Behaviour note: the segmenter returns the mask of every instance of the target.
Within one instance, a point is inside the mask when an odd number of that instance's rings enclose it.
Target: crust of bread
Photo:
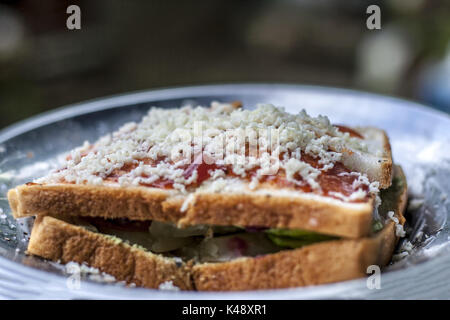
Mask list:
[[[357,238],[370,234],[371,228],[373,207],[372,200],[370,202],[351,205],[336,205],[325,201],[296,197],[283,197],[267,195],[233,194],[222,196],[215,194],[197,194],[188,209],[185,216],[178,223],[182,225],[209,224],[247,226],[261,226],[277,228],[303,229],[350,238]]]
[[[389,262],[398,239],[395,234],[395,223],[391,221],[386,227],[374,236],[358,239],[348,239],[323,242],[292,250],[286,250],[276,253],[253,258],[244,258],[222,263],[212,263],[193,265],[189,263],[176,264],[173,259],[167,258],[147,252],[137,247],[133,247],[119,240],[87,230],[48,216],[39,216],[34,225],[28,249],[28,253],[64,263],[71,261],[88,264],[114,276],[119,280],[145,287],[156,288],[164,281],[173,281],[174,285],[184,290],[219,291],[228,291],[281,288],[322,284],[347,280],[366,276],[366,270],[369,265],[385,266]],[[391,200],[392,204],[390,209],[394,210],[402,225],[405,221],[403,214],[407,201],[407,189],[406,182]],[[397,167],[395,173],[404,179],[401,168]]]
[[[385,266],[390,261],[397,239],[395,235],[395,222],[391,223],[375,237],[351,240],[339,240],[320,243],[293,250],[282,251],[277,253],[254,258],[245,258],[223,263],[197,265],[193,267],[193,277],[196,289],[202,291],[235,291],[295,287],[331,283],[363,277],[367,275],[367,267],[371,265]]]
[[[307,246],[299,249],[283,251],[277,253],[254,258],[245,258],[223,263],[213,263],[193,266],[193,277],[196,289],[202,291],[234,291],[281,288],[304,286],[334,282],[347,280],[364,276],[366,266],[377,263],[376,256],[377,247],[375,242],[365,239],[360,240],[347,240],[327,242]]]
[[[9,191],[8,198],[15,218],[33,215],[50,215],[56,217],[70,216],[116,218],[127,218],[131,220],[152,220],[177,223],[181,225],[203,224],[249,226],[260,226],[280,228],[297,228],[345,237],[357,238],[370,234],[373,208],[373,199],[367,202],[350,204],[326,198],[322,201],[305,196],[281,196],[254,194],[195,193],[185,212],[180,211],[185,198],[172,196],[167,191],[142,187],[126,188],[69,184],[53,185],[35,185],[23,185]]]
[[[370,181],[379,181],[379,189],[386,189],[391,185],[393,174],[393,162],[390,142],[387,133],[383,130],[373,127],[358,127],[354,129],[364,136],[369,141],[375,141],[379,146],[380,155],[362,155],[356,151],[346,155],[346,159],[343,163],[357,171],[365,171]]]
[[[8,191],[8,198],[15,218],[38,215],[103,217],[112,219],[117,218],[127,218],[131,220],[150,220],[175,221],[182,217],[182,213],[175,210],[163,210],[163,204],[171,194],[161,189],[140,187],[126,188],[103,186],[68,184],[47,185],[35,184],[29,184],[16,187]]]
[[[392,181],[393,173],[393,163],[391,147],[389,139],[386,132],[382,130],[383,140],[383,144],[384,156],[382,160],[381,167],[381,171],[380,169],[381,174],[378,180],[380,184],[380,188],[383,189],[387,188],[391,185]]]
[[[81,227],[73,225],[49,216],[41,217],[36,219],[28,247],[27,253],[43,257],[55,261],[66,263],[73,261],[87,264],[113,276],[120,281],[125,281],[129,284],[133,283],[141,287],[156,288],[165,281],[172,281],[174,285],[183,290],[192,290],[193,286],[190,274],[190,264],[176,263],[174,259],[166,258],[127,244],[118,239],[89,231]]]

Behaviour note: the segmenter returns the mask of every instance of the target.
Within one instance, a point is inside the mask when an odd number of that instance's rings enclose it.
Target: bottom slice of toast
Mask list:
[[[44,258],[63,263],[73,262],[85,263],[115,277],[119,281],[125,281],[129,284],[133,283],[137,286],[156,288],[162,283],[170,281],[176,286],[183,290],[192,290],[193,286],[190,273],[191,266],[177,259],[165,257],[147,251],[137,246],[133,246],[115,237],[89,231],[83,227],[77,226],[49,216],[37,218],[34,224],[27,252]]]
[[[182,262],[178,259],[151,253],[140,247],[131,245],[117,238],[94,232],[49,216],[39,216],[35,222],[27,252],[48,259],[65,263],[72,261],[87,264],[113,276],[118,280],[144,287],[155,288],[167,281],[183,290],[228,291],[281,288],[322,284],[348,280],[365,276],[369,265],[385,266],[389,262],[398,239],[396,235],[396,224],[391,220],[384,228],[373,236],[359,239],[347,239],[328,241],[309,245],[296,249],[285,250],[275,253],[254,257],[240,258],[226,262],[194,264],[190,262]],[[400,167],[395,167],[395,176],[397,181],[384,199],[380,209],[385,212],[393,210],[402,225],[405,221],[403,214],[406,206],[407,190],[405,177]]]

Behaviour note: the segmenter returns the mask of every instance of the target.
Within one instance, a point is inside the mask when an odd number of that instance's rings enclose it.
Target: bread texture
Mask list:
[[[386,189],[391,185],[393,174],[393,164],[391,148],[389,139],[385,131],[372,127],[359,127],[354,129],[364,136],[365,140],[371,141],[371,146],[374,150],[374,152],[363,154],[355,150],[347,154],[343,154],[343,164],[353,169],[354,171],[365,172],[371,181],[378,181],[381,189]]]
[[[170,281],[183,290],[218,291],[229,291],[282,288],[312,285],[348,280],[365,276],[368,265],[384,266],[389,262],[398,239],[393,220],[386,224],[385,228],[373,236],[357,239],[346,239],[323,242],[299,248],[251,258],[243,258],[221,263],[206,263],[194,265],[190,263],[177,263],[173,259],[150,253],[141,248],[129,245],[115,238],[92,232],[49,216],[39,216],[35,222],[28,249],[28,253],[64,263],[71,261],[84,262],[114,276],[119,280],[150,288],[156,288],[165,281]],[[401,225],[405,222],[403,215],[407,199],[407,187],[404,175],[400,167],[395,167],[396,177],[401,182],[392,190],[388,190],[382,209],[384,211],[394,211]]]
[[[119,281],[125,281],[129,284],[150,288],[157,288],[162,282],[171,281],[176,286],[183,290],[192,290],[193,286],[190,274],[190,265],[143,250],[136,246],[132,246],[116,238],[89,231],[82,227],[73,225],[49,216],[37,218],[34,225],[27,252],[48,259],[65,263],[72,262],[85,263],[113,276]]]
[[[373,206],[373,200],[361,203],[346,203],[336,200],[299,194],[294,197],[290,195],[282,196],[267,194],[245,193],[241,194],[201,193],[194,193],[186,211],[181,210],[185,197],[171,197],[169,192],[160,189],[140,187],[134,188],[124,188],[70,184],[54,185],[36,185],[23,185],[9,191],[8,196],[15,218],[33,215],[50,215],[55,217],[68,216],[116,218],[127,218],[131,220],[152,220],[177,223],[183,225],[208,224],[246,226],[261,226],[279,228],[297,228],[346,237],[356,238],[370,234]]]

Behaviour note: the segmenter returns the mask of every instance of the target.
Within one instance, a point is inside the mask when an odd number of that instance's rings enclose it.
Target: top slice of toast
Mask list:
[[[370,234],[375,199],[379,189],[386,188],[391,184],[392,160],[389,141],[384,131],[374,128],[349,128],[331,125],[326,117],[311,118],[303,111],[297,115],[292,115],[270,105],[263,105],[254,110],[240,110],[237,104],[213,103],[211,108],[152,109],[140,123],[128,123],[116,132],[101,139],[94,144],[87,144],[71,152],[63,166],[45,177],[9,191],[8,196],[15,217],[34,215],[71,215],[168,221],[181,225],[204,224],[299,228],[347,237],[359,237]],[[252,142],[256,142],[256,149],[252,149]]]

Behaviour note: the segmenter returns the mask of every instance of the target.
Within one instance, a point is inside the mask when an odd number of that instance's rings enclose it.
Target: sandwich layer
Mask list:
[[[388,220],[383,229],[373,236],[359,239],[345,239],[322,242],[295,249],[249,258],[240,258],[226,262],[214,263],[201,263],[193,265],[189,262],[178,263],[176,259],[150,253],[141,248],[129,245],[115,238],[90,231],[85,228],[67,223],[49,216],[37,218],[29,243],[28,252],[54,261],[86,263],[116,277],[116,279],[146,287],[155,288],[165,281],[171,281],[183,290],[211,290],[216,291],[269,289],[311,285],[341,281],[365,276],[368,265],[384,266],[390,261],[397,239],[395,222]],[[389,211],[394,211],[400,225],[404,225],[403,213],[406,205],[407,189],[405,178],[401,169],[397,166],[395,184],[384,194],[381,214],[386,216]]]
[[[15,218],[36,215],[95,217],[101,217],[110,219],[125,218],[132,220],[153,220],[188,225],[202,224],[244,226],[260,226],[276,228],[297,228],[346,237],[356,238],[370,234],[372,222],[373,200],[363,203],[348,203],[322,197],[300,194],[277,195],[275,191],[235,194],[237,193],[220,194],[199,192],[191,196],[187,210],[180,210],[187,199],[183,197],[171,197],[166,191],[138,187],[132,188],[122,188],[81,185],[28,185],[18,187],[7,193]]]
[[[356,238],[369,235],[378,191],[391,185],[392,160],[389,142],[384,131],[373,128],[350,128],[332,125],[326,117],[309,117],[304,110],[295,116],[271,105],[261,105],[255,110],[239,110],[236,104],[223,104],[213,103],[211,108],[152,109],[140,123],[130,123],[93,144],[87,144],[71,152],[62,167],[47,176],[9,191],[8,198],[15,218],[33,215],[65,215],[164,221],[176,223],[180,225],[201,224],[298,228],[351,238]]]
[[[190,272],[190,265],[175,259],[157,255],[126,243],[120,239],[89,231],[82,227],[76,226],[52,217],[37,217],[34,225],[27,252],[44,258],[63,263],[73,262],[85,263],[113,276],[119,281],[125,281],[129,284],[133,283],[140,287],[155,288],[167,281],[171,281],[176,286],[183,290],[193,290]]]
[[[287,250],[254,258],[244,258],[222,263],[209,263],[194,265],[192,271],[196,290],[204,291],[231,291],[265,289],[281,288],[322,284],[348,280],[367,276],[367,267],[371,265],[385,266],[389,263],[399,238],[396,234],[396,222],[389,220],[381,231],[370,237],[358,239],[351,239],[328,241],[310,245],[294,250]],[[389,211],[393,211],[402,226],[405,222],[404,213],[407,202],[407,188],[406,179],[400,166],[395,166],[394,182],[391,188],[384,191],[380,208],[381,215],[386,216]]]

